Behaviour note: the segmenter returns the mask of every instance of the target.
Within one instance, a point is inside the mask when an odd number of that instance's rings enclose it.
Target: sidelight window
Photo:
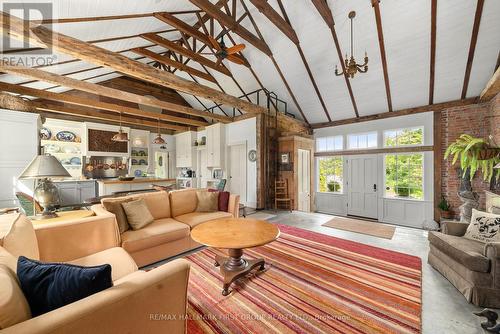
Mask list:
[[[410,154],[389,154],[385,155],[385,196],[387,197],[423,199],[423,154],[419,153],[414,153]]]
[[[335,156],[337,157],[321,157],[317,158],[318,182],[318,192],[343,193],[343,161],[342,157]]]

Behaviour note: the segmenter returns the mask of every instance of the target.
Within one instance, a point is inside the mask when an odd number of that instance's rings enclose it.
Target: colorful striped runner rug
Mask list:
[[[266,270],[242,279],[233,284],[231,294],[226,297],[221,295],[222,281],[219,269],[214,266],[214,257],[218,249],[206,249],[186,257],[192,263],[188,291],[188,334],[209,333],[308,333],[421,333],[421,258],[279,224],[281,234],[278,240],[265,246],[244,250],[247,258],[262,257],[266,258]]]

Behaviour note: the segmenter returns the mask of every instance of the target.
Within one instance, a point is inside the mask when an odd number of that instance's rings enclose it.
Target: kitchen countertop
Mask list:
[[[155,178],[150,178],[144,177],[146,178],[135,178],[134,180],[128,181],[121,181],[117,179],[111,179],[97,180],[97,182],[104,184],[120,184],[141,183],[145,183],[166,182],[171,182],[175,183],[176,179]]]

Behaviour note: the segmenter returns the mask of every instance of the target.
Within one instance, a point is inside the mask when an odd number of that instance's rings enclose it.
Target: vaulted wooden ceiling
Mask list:
[[[175,76],[201,84],[214,90],[205,94],[193,94],[197,89],[177,90],[192,107],[178,110],[196,116],[219,101],[222,105],[214,109],[216,120],[227,121],[226,115],[232,116],[234,104],[255,113],[246,102],[257,103],[255,95],[242,98],[241,104],[224,95],[211,98],[215,91],[238,97],[262,88],[276,93],[279,98],[287,102],[288,111],[309,123],[330,122],[479,96],[498,66],[500,45],[500,1],[494,0],[303,0],[297,1],[275,0],[143,0],[53,1],[53,19],[44,21],[46,28],[119,54],[144,64],[162,63]],[[80,56],[77,51],[55,51],[55,65],[37,67],[37,69],[75,80],[62,82],[54,77],[49,79],[41,74],[12,69],[0,76],[0,89],[28,96],[58,98],[32,89],[56,93],[74,89],[92,91],[96,87],[78,85],[76,81],[96,83],[127,74],[124,69]],[[334,67],[342,65],[341,57],[349,51],[349,21],[346,15],[354,9],[357,13],[354,23],[354,54],[361,61],[366,50],[370,59],[368,73],[356,75],[354,79],[334,75]],[[244,66],[226,62],[219,66],[214,55],[198,54],[212,52],[205,34],[217,36],[226,31],[225,44],[245,43],[247,47],[241,54],[247,62]],[[3,57],[15,61],[21,57],[39,52],[16,49],[3,50]],[[129,101],[155,105],[154,101],[128,95],[116,97]],[[156,73],[152,72],[135,78],[150,80]],[[110,90],[98,93],[110,97],[115,93]],[[27,87],[17,90],[9,84]],[[179,125],[176,119],[164,120]],[[187,125],[199,124],[190,120]],[[126,110],[131,116],[134,110]]]

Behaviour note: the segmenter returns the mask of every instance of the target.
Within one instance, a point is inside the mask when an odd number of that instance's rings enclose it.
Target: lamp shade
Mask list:
[[[72,177],[69,173],[55,157],[50,155],[37,155],[31,162],[20,175],[18,179],[32,179],[37,178],[60,177]]]

